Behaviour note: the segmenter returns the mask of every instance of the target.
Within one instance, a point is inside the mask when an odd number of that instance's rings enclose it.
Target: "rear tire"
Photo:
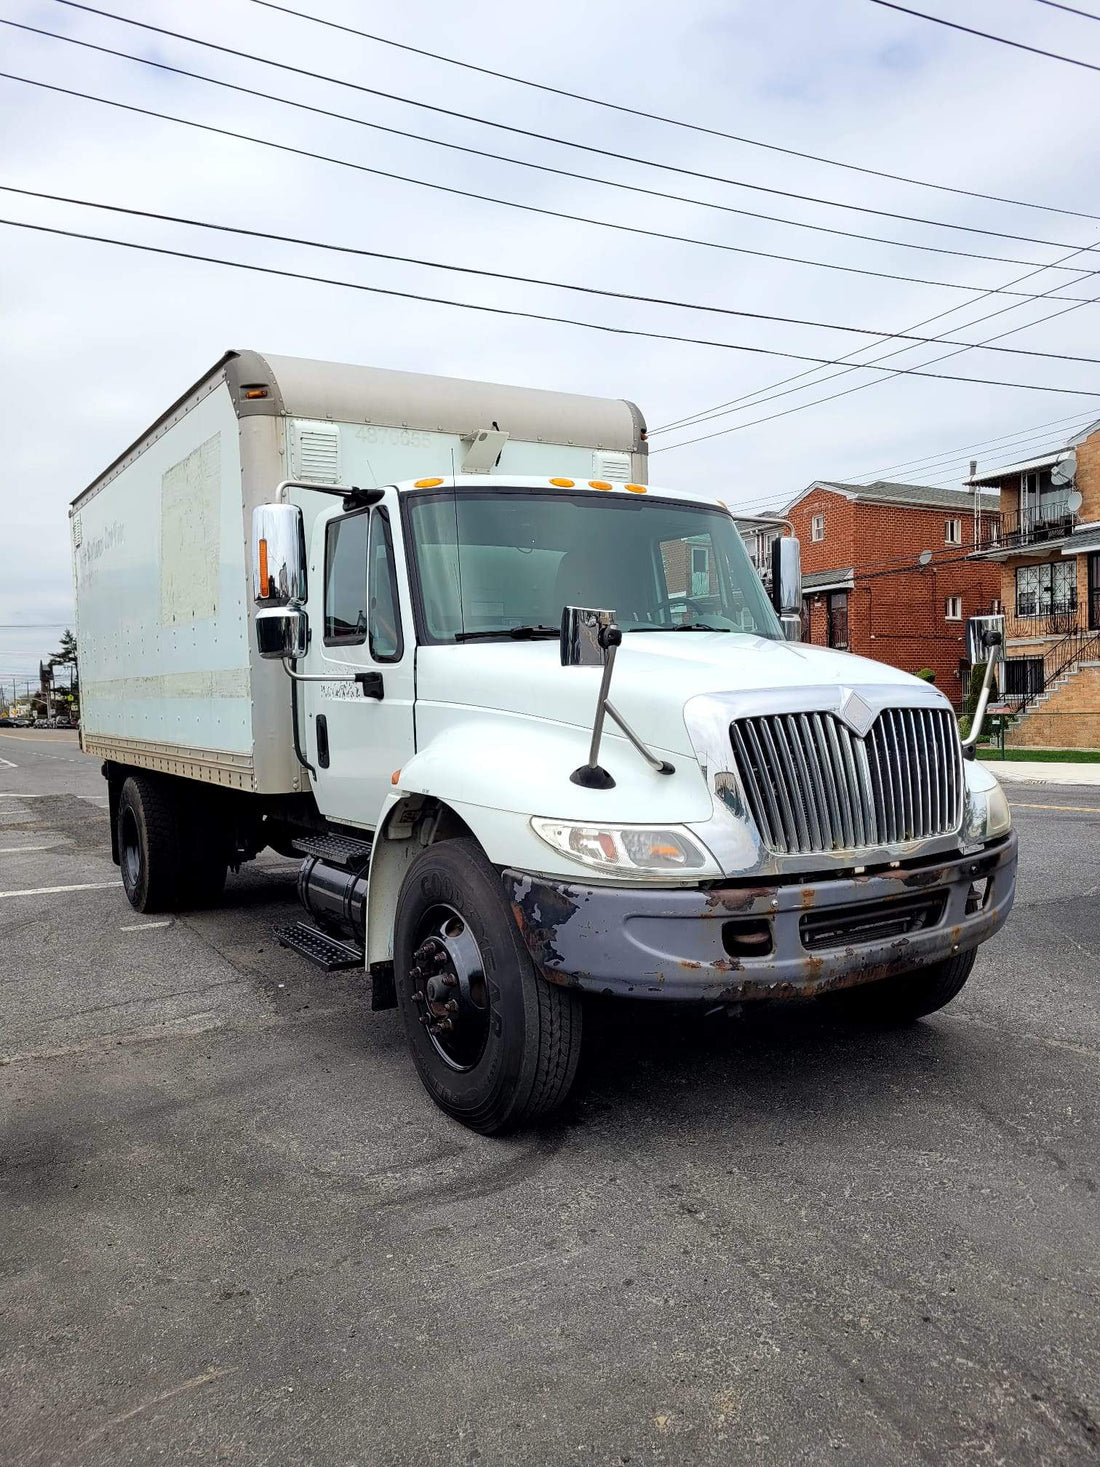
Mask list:
[[[538,975],[505,900],[499,876],[475,840],[464,838],[445,841],[424,851],[409,868],[399,896],[395,924],[395,973],[397,1001],[414,1061],[429,1096],[450,1116],[482,1134],[499,1134],[546,1116],[564,1102],[574,1081],[581,1046],[582,1014],[580,994],[551,984]]]
[[[180,873],[180,837],[178,808],[172,790],[154,778],[141,773],[126,777],[120,792],[116,820],[120,868],[125,892],[132,907],[139,912],[152,913],[172,910],[177,903]]]
[[[977,948],[888,979],[842,991],[838,996],[845,1011],[854,1017],[885,1026],[905,1025],[944,1007],[956,997],[969,977],[976,959]]]

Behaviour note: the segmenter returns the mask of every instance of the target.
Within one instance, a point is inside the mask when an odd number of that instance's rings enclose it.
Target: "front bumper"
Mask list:
[[[549,981],[587,991],[624,996],[719,1002],[810,996],[899,974],[977,946],[1004,926],[1014,899],[1018,840],[1013,832],[976,855],[941,857],[865,874],[778,883],[670,889],[581,885],[504,869],[505,893],[534,962]]]

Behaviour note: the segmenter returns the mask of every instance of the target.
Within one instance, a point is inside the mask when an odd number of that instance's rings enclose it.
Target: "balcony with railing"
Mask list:
[[[1078,522],[1078,511],[1070,507],[1069,493],[1057,496],[1044,497],[1036,504],[1027,505],[1022,509],[1007,508],[999,514],[983,516],[978,529],[976,548],[977,553],[1002,553],[1041,547],[1063,540],[1072,533]]]

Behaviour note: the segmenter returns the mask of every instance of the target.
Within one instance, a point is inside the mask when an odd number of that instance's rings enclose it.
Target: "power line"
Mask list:
[[[971,35],[996,42],[1050,59],[1054,59],[1096,72],[1100,72],[1100,66],[1080,59],[1049,51],[1021,42],[973,28],[954,21],[924,13],[899,4],[894,0],[871,0],[872,3]],[[70,3],[70,0],[61,0],[61,3]]]
[[[1050,421],[989,439],[971,443],[913,460],[905,461],[869,471],[859,471],[845,477],[853,479],[876,479],[887,473],[916,468],[943,459],[955,457],[980,449],[1002,444],[1009,440],[1036,434],[1042,430],[1064,426],[1064,436],[1068,436],[1073,430],[1069,425],[1081,423],[1081,414],[1075,414],[1068,417]]]
[[[806,230],[919,251],[1017,264],[1039,263],[940,246],[920,244],[778,216],[570,170],[399,129],[266,92],[137,55],[2,18],[0,24],[201,81],[286,106],[434,146],[540,172],[669,201]],[[518,133],[538,139],[631,162],[791,198],[928,225],[1055,248],[1066,248],[1066,242],[1057,242],[875,210],[703,174],[539,134],[421,103],[250,53],[238,51],[143,22],[76,4],[76,0],[55,0],[63,4],[184,41],[358,91]]]
[[[786,384],[799,382],[805,378],[813,375],[815,369],[806,370],[773,384],[768,388],[758,389],[731,401],[689,416],[681,420],[678,424],[666,425],[651,431],[650,435],[651,439],[657,433],[669,431],[678,426],[682,427],[699,425],[704,422],[713,420],[721,416],[726,416],[730,412],[738,409],[739,404],[748,403],[750,399],[758,399],[750,405],[756,408],[769,401],[803,391],[814,385],[823,385],[828,382],[856,371],[863,365],[873,365],[878,362],[903,354],[912,348],[904,347],[891,352],[884,353],[879,358],[872,358],[870,363],[853,362],[852,359],[868,348],[856,347],[841,360],[850,363],[843,370],[821,379],[817,384],[806,383],[802,386],[791,387]],[[815,399],[808,403],[801,404],[788,410],[791,413],[802,410],[824,401],[829,401],[833,399],[861,389],[860,387],[854,387],[842,392],[823,399]],[[940,312],[915,324],[917,327],[928,324],[947,315],[954,314],[956,310],[963,307],[959,307]],[[1018,330],[1028,329],[1029,326],[1041,324],[1061,313],[1055,312],[1034,322],[1030,322],[1013,329]],[[1000,314],[1004,315],[1005,311],[995,311],[965,324],[971,326]],[[1011,286],[1029,278],[1029,274],[1008,282]],[[1058,287],[1052,287],[1043,295],[1049,298]],[[1089,278],[1099,272],[1092,271],[1081,278]],[[1073,254],[1063,257],[1063,260],[1073,258]],[[786,388],[786,391],[775,391],[776,388]],[[967,304],[977,305],[978,301],[976,300]],[[1032,274],[1043,273],[1039,270],[1030,273]],[[735,427],[724,431],[736,431]],[[771,419],[753,420],[756,421],[768,421]],[[788,414],[784,413],[776,416],[784,416]],[[654,452],[663,451],[655,448]],[[1042,295],[1035,299],[1043,299]],[[1063,297],[1053,297],[1059,300]],[[1006,310],[1015,308],[1010,306]],[[747,424],[743,426],[752,426],[752,424]],[[688,440],[692,442],[701,440]],[[961,348],[965,350],[970,348]]]
[[[1100,21],[1100,15],[1079,8],[1062,2],[1062,0],[1035,0],[1037,2],[1062,11],[1095,21]]]
[[[618,232],[787,263],[792,263],[911,284],[925,285],[982,295],[992,293],[1016,296],[1023,300],[1042,299],[1032,293],[960,284],[816,260],[644,228],[479,193],[372,167],[361,163],[208,124],[0,70],[0,78],[211,133],[427,189],[466,199],[472,199],[575,224],[581,223]],[[1091,300],[1063,294],[1059,299],[1091,304]],[[1031,273],[1041,273],[1056,266],[1036,264]],[[1079,279],[1093,272],[1079,271]],[[1001,257],[979,256],[1005,262]]]
[[[635,303],[673,307],[766,322],[861,334],[883,339],[900,339],[922,344],[944,343],[998,352],[1100,366],[1100,358],[992,346],[981,349],[977,343],[956,342],[944,337],[928,337],[778,315],[707,304],[605,289],[567,282],[495,271],[275,233],[51,193],[0,183],[0,190],[17,195],[196,228],[431,269],[579,293]]]
[[[859,384],[836,393],[830,394],[826,398],[816,399],[809,403],[798,405],[764,417],[739,424],[688,440],[650,450],[651,454],[683,447],[746,428],[755,426],[784,417],[809,407],[840,398],[874,385],[873,382]],[[957,351],[945,354],[944,357],[932,359],[932,364],[958,354],[970,348],[962,348]],[[1042,320],[1052,319],[1048,317],[1012,329],[1013,331],[1027,329],[1030,325],[1041,324]],[[869,367],[880,372],[884,370],[873,363],[859,363],[858,367]],[[934,375],[912,369],[918,375]],[[837,376],[846,375],[846,371],[832,375]],[[884,354],[885,356],[898,355],[898,352]],[[857,367],[852,367],[846,370],[855,371]],[[1002,335],[1013,334],[1012,331],[1000,334]],[[910,349],[903,347],[902,351]],[[1051,313],[1055,315],[1062,313]]]
[[[975,224],[958,224],[938,219],[927,219],[919,214],[902,214],[895,211],[820,197],[814,194],[800,194],[792,189],[771,188],[763,183],[752,183],[744,179],[730,179],[716,173],[705,173],[648,158],[639,158],[630,153],[619,153],[611,148],[601,148],[587,142],[578,142],[506,123],[430,103],[401,95],[397,92],[388,92],[324,72],[316,72],[304,66],[294,66],[289,62],[280,62],[269,56],[258,56],[252,51],[241,51],[231,45],[222,45],[182,31],[171,31],[164,26],[154,25],[147,21],[135,21],[132,16],[118,15],[111,10],[102,10],[78,0],[53,0],[58,4],[127,25],[196,45],[263,66],[273,66],[297,76],[306,76],[313,81],[327,82],[332,87],[344,87],[371,97],[376,97],[457,119],[461,122],[473,122],[485,128],[495,128],[501,132],[511,132],[523,138],[529,138],[605,158],[613,158],[620,163],[635,163],[668,173],[680,173],[687,178],[697,178],[712,183],[726,183],[734,188],[751,189],[758,194],[770,194],[777,198],[791,198],[805,204],[823,204],[830,208],[842,208],[860,214],[873,214],[880,219],[897,219],[910,224],[924,224],[935,229],[950,229],[970,235],[985,235],[995,239],[1011,239],[1019,244],[1046,245],[1054,249],[1067,249],[1069,241],[1054,241],[1031,235],[1014,235],[999,229],[982,229]],[[777,219],[769,214],[753,214],[748,210],[734,210],[727,205],[705,202],[703,208],[716,208],[776,223],[793,224],[800,229],[825,229],[821,224],[802,224],[799,220]],[[693,200],[674,194],[658,194],[659,198],[671,198],[687,204],[700,204],[701,200]],[[910,248],[900,241],[878,241]],[[433,138],[420,138],[421,142],[440,142]],[[598,183],[609,183],[610,179],[594,179]],[[506,163],[516,163],[516,158],[505,158]],[[570,175],[574,178],[587,178],[587,175]],[[935,246],[924,245],[919,248],[929,249]],[[144,60],[143,56],[132,60]],[[51,31],[43,34],[53,35]]]
[[[250,262],[238,261],[9,219],[0,218],[0,224],[44,234],[105,244],[131,250],[231,268],[395,298],[507,317],[577,327],[616,335],[702,346],[757,355],[776,356],[834,366],[838,359],[825,359],[768,348],[655,332],[503,307],[461,301],[282,269]],[[891,375],[910,375],[959,382],[972,385],[993,385],[1033,391],[1100,398],[1100,391],[1010,382],[999,379],[972,378],[925,372],[916,369],[867,367]]]
[[[725,131],[684,119],[667,116],[494,69],[406,43],[268,0],[250,0],[256,5],[382,45],[514,84],[619,113],[734,142],[874,177],[982,200],[1094,220],[1100,216],[1040,203],[1005,197],[863,166]],[[1052,5],[1056,0],[1041,0]]]
[[[982,287],[895,274],[813,260],[645,228],[524,203],[417,178],[265,138],[236,131],[4,71],[0,71],[0,78],[140,115],[174,123],[213,134],[427,189],[463,199],[489,203],[574,224],[582,223],[619,232],[783,262],[801,264],[915,284],[929,285],[969,292],[992,293]],[[1043,298],[1033,294],[997,288],[991,292],[1033,300]],[[1092,300],[1063,294],[1059,299],[1087,304]],[[1056,267],[1035,263],[1032,274]],[[1079,279],[1094,272],[1080,271]]]

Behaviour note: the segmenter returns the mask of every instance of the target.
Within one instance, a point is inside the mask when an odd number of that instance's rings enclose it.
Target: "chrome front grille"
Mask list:
[[[892,708],[881,711],[865,738],[853,733],[845,723],[829,712],[799,712],[743,718],[731,723],[730,734],[737,769],[752,813],[766,845],[779,854],[817,853],[903,843],[953,833],[962,821],[963,779],[960,742],[954,716],[945,709]]]

